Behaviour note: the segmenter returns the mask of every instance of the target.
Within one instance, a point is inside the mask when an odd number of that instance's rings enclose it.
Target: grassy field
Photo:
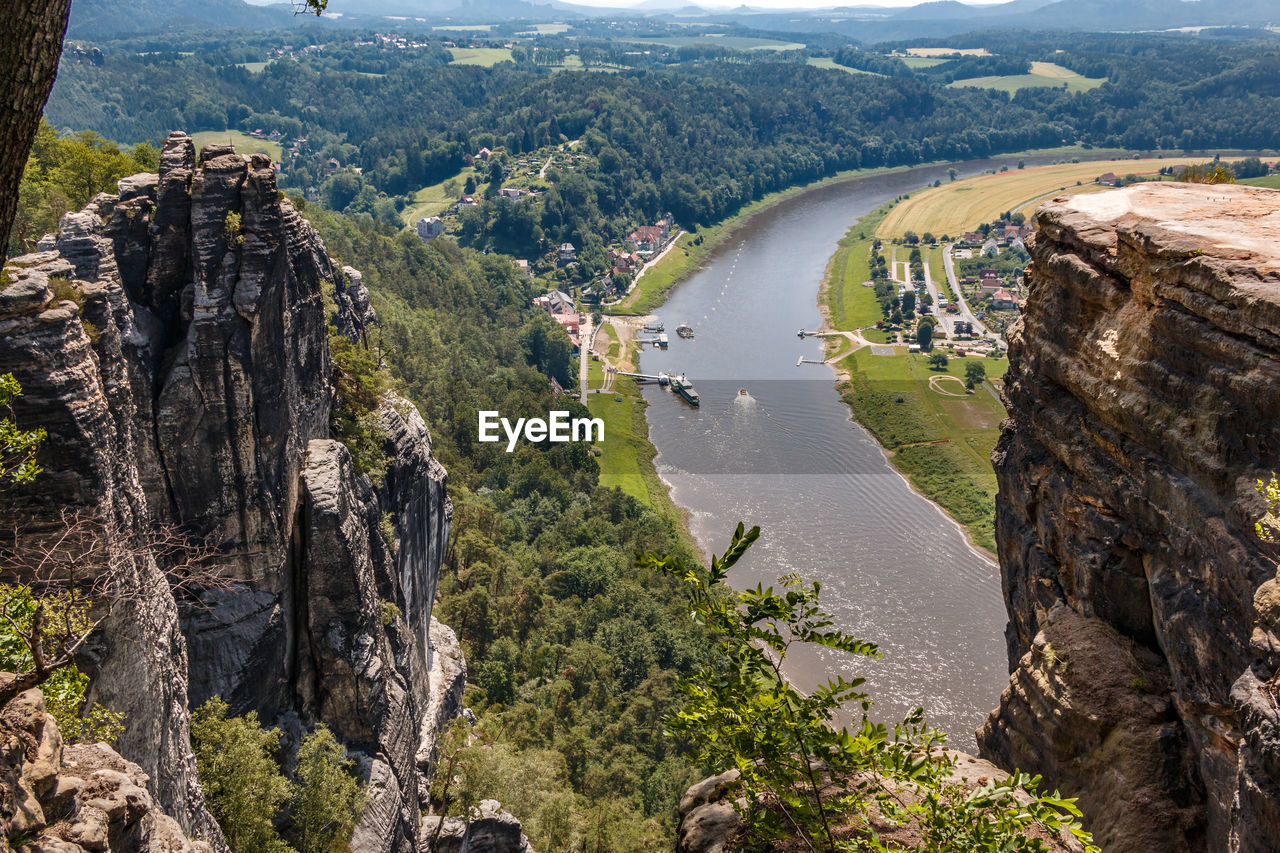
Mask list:
[[[931,388],[929,377],[944,375],[962,380],[968,359],[952,358],[944,371],[928,367],[925,356],[905,353],[905,348],[896,348],[894,356],[875,356],[865,347],[839,363],[850,378],[838,387],[855,418],[889,451],[891,461],[921,493],[938,504],[966,528],[976,546],[994,550],[994,499],[997,484],[990,459],[1005,412],[988,383],[965,395],[962,381],[947,381],[939,386],[950,394]],[[985,366],[988,376],[997,379],[1007,370],[1007,359],[977,358]]]
[[[870,279],[869,257],[874,229],[888,208],[882,207],[863,218],[840,241],[828,265],[819,297],[827,321],[833,328],[841,330],[865,329],[876,324],[883,316],[874,288],[863,286],[863,282]],[[880,342],[885,340],[885,333],[870,328],[862,334],[870,340]]]
[[[531,24],[531,29],[516,33],[516,35],[523,36],[546,34],[551,35],[564,33],[571,29],[570,24],[558,23]]]
[[[956,296],[952,290],[945,274],[945,268],[941,255],[942,249],[937,247],[927,249],[924,253],[924,262],[928,269],[930,277],[937,287],[940,293],[944,295],[949,301],[956,301]]]
[[[1151,174],[1170,164],[1204,162],[1209,157],[1092,161],[1032,167],[976,177],[920,190],[894,208],[875,231],[881,237],[901,236],[908,231],[955,236],[999,217],[1002,212],[1019,209],[1027,203],[1063,188],[1072,189],[1078,182],[1089,183],[1108,171],[1118,174]],[[1010,161],[1016,161],[1016,155],[1010,155]]]
[[[810,66],[832,70],[839,70],[854,74],[870,74],[873,76],[882,76],[874,73],[837,64],[832,57],[808,57],[807,62]]]
[[[950,84],[953,87],[991,88],[1012,93],[1025,88],[1040,87],[1063,88],[1064,84],[1069,92],[1088,91],[1101,85],[1106,82],[1105,78],[1087,78],[1059,65],[1045,62],[1032,62],[1030,74],[980,77],[957,80]]]
[[[457,191],[452,195],[446,194],[443,182],[425,187],[415,192],[412,197],[412,201],[401,213],[402,220],[412,228],[420,217],[441,214],[453,204],[461,193],[469,176],[475,175],[474,167],[465,167],[460,173],[450,180],[456,181]]]
[[[894,355],[874,355],[864,347],[837,362],[843,376],[838,389],[855,417],[889,452],[891,461],[921,493],[938,504],[965,527],[975,544],[993,550],[995,478],[990,459],[1005,412],[989,383],[966,395],[962,382],[947,380],[936,389],[930,385],[930,377],[945,375],[963,379],[966,359],[952,358],[945,371],[929,368],[925,355],[908,354],[905,347],[894,347]],[[883,333],[865,329],[882,317],[873,289],[861,286],[869,277],[869,254],[877,226],[897,209],[891,201],[861,219],[848,230],[830,261],[819,298],[828,325],[839,330],[863,329],[863,336],[878,343],[885,340]],[[947,292],[939,248],[928,250],[923,257],[932,277]],[[988,377],[996,381],[1007,370],[1007,360],[976,357],[986,368]],[[831,357],[845,349],[845,341],[832,339]]]
[[[251,62],[239,63],[239,66],[253,73],[260,73],[269,63],[265,61],[261,61],[259,62]]]
[[[658,476],[652,462],[657,452],[649,441],[645,409],[647,404],[633,379],[618,377],[609,393],[589,393],[585,402],[592,416],[604,420],[604,440],[599,446],[600,486],[618,488],[679,522],[687,534],[687,528],[683,523],[684,511],[671,501],[667,488]],[[604,331],[608,341],[608,361],[624,369],[634,369],[637,355],[633,336],[621,337],[606,320]],[[589,388],[600,388],[604,374],[603,363],[594,362],[589,365]],[[603,341],[597,338],[598,348],[603,348]]]
[[[899,57],[908,67],[913,69],[934,67],[949,60],[941,58],[934,58],[908,55]]]
[[[1280,189],[1280,173],[1267,176],[1240,180],[1239,183],[1247,185]]]
[[[228,131],[204,131],[191,134],[198,152],[207,144],[231,144],[235,146],[237,152],[242,154],[259,153],[266,153],[274,160],[280,160],[282,149],[279,143],[252,137],[239,131],[230,130]]]
[[[503,48],[456,48],[449,48],[455,65],[468,65],[486,67],[491,67],[499,62],[511,60],[511,51]]]

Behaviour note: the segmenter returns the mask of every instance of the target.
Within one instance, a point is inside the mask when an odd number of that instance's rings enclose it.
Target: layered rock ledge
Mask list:
[[[1280,660],[1280,607],[1275,607],[1276,549],[1256,535],[1254,525],[1265,509],[1255,484],[1280,468],[1280,192],[1250,187],[1161,183],[1051,200],[1038,213],[1023,317],[1010,331],[1010,367],[1004,390],[1009,415],[993,457],[999,482],[996,530],[1009,621],[1007,639],[1012,678],[998,708],[978,733],[981,754],[1003,767],[1044,773],[1049,784],[1079,797],[1097,839],[1106,851],[1273,851],[1280,832],[1280,725],[1273,679]]]

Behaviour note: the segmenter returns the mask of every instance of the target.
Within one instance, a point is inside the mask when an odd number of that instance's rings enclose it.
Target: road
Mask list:
[[[580,347],[579,364],[580,400],[585,404],[588,392],[588,379],[594,333],[592,318],[590,314],[584,314],[580,323],[579,336]]]
[[[990,330],[975,317],[969,306],[959,285],[955,271],[952,256],[953,244],[946,244],[942,250],[943,262],[945,271],[951,290],[955,294],[958,306],[960,310],[959,318],[971,322],[976,334],[994,341],[999,348],[1003,351],[1008,349],[1008,344],[1001,337]]]

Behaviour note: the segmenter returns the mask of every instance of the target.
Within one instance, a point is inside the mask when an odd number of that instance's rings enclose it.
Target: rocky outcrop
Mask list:
[[[175,821],[157,807],[147,789],[148,777],[139,766],[127,761],[105,744],[64,745],[55,721],[46,712],[40,690],[28,690],[0,711],[0,849],[10,850],[12,844],[24,853],[210,853],[214,849],[206,842],[189,840]]]
[[[416,847],[422,785],[423,732],[431,733],[431,609],[451,516],[443,469],[431,455],[430,435],[414,406],[389,396],[377,416],[386,436],[387,474],[370,483],[341,444],[330,440],[331,367],[324,290],[331,287],[338,305],[337,325],[359,338],[375,320],[358,272],[335,270],[317,233],[278,192],[268,158],[241,156],[228,146],[207,146],[197,157],[191,138],[175,132],[163,148],[159,173],[122,179],[118,196],[100,195],[85,210],[64,217],[48,251],[11,261],[0,294],[0,362],[25,388],[15,407],[19,423],[44,426],[50,434],[41,461],[46,470],[31,487],[0,495],[2,516],[26,515],[47,526],[61,505],[107,509],[124,531],[156,524],[178,526],[216,545],[218,570],[231,583],[176,602],[155,559],[141,560],[135,585],[149,592],[115,630],[106,630],[88,666],[97,700],[128,715],[120,750],[142,766],[154,796],[188,831],[217,835],[203,808],[189,745],[187,709],[220,694],[237,714],[255,709],[266,723],[295,714],[304,726],[323,722],[345,741],[370,779],[371,799],[359,829],[362,850],[407,853]]]
[[[457,817],[424,817],[420,849],[432,853],[535,853],[522,831],[521,823],[494,800],[484,800],[470,820]]]
[[[1107,851],[1186,850],[1273,850],[1279,835],[1280,730],[1273,680],[1280,658],[1280,608],[1272,609],[1266,585],[1276,577],[1275,551],[1253,529],[1264,508],[1254,483],[1280,468],[1280,193],[1246,187],[1144,184],[1117,191],[1056,199],[1041,206],[1027,279],[1030,292],[1021,321],[1010,331],[1010,368],[1005,380],[1006,421],[994,458],[999,484],[996,530],[1009,623],[1007,634],[1012,679],[998,709],[978,733],[980,752],[1002,766],[1044,773],[1049,784],[1080,797],[1089,824]]]

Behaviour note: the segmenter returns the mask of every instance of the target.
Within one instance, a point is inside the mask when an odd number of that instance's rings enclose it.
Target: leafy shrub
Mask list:
[[[679,559],[650,555],[640,558],[641,565],[669,572],[684,581],[695,620],[709,627],[716,639],[717,661],[680,680],[686,704],[667,718],[667,729],[701,766],[738,770],[748,831],[746,842],[798,836],[810,850],[904,850],[870,831],[854,839],[837,839],[835,830],[840,824],[870,827],[874,816],[895,825],[915,825],[921,837],[918,853],[980,850],[1042,851],[1048,848],[1028,835],[1035,827],[1051,835],[1068,831],[1095,853],[1091,838],[1074,819],[1080,815],[1072,799],[1036,793],[1041,779],[1016,772],[1004,782],[989,781],[973,792],[949,780],[954,763],[941,749],[946,736],[928,727],[919,708],[891,730],[869,719],[870,699],[860,689],[864,679],[835,678],[804,695],[782,675],[787,653],[796,644],[812,644],[863,657],[878,658],[877,648],[833,628],[832,618],[818,607],[819,584],[803,585],[797,575],[784,576],[782,592],[762,586],[736,593],[725,586],[728,572],[760,535],[757,526],[746,532],[740,523],[727,550],[705,573]],[[846,706],[855,710],[854,727],[834,727],[834,720]]]
[[[89,680],[73,663],[55,670],[40,686],[48,713],[53,717],[65,743],[114,743],[123,730],[124,714],[112,711],[101,705],[85,701]],[[0,584],[0,610],[6,618],[0,621],[0,670],[17,673],[32,670],[33,662],[30,648],[19,632],[30,635],[39,600],[30,587],[16,584]],[[42,597],[45,613],[57,614],[58,621],[71,625],[73,634],[90,627],[89,600],[68,592],[59,592]]]

